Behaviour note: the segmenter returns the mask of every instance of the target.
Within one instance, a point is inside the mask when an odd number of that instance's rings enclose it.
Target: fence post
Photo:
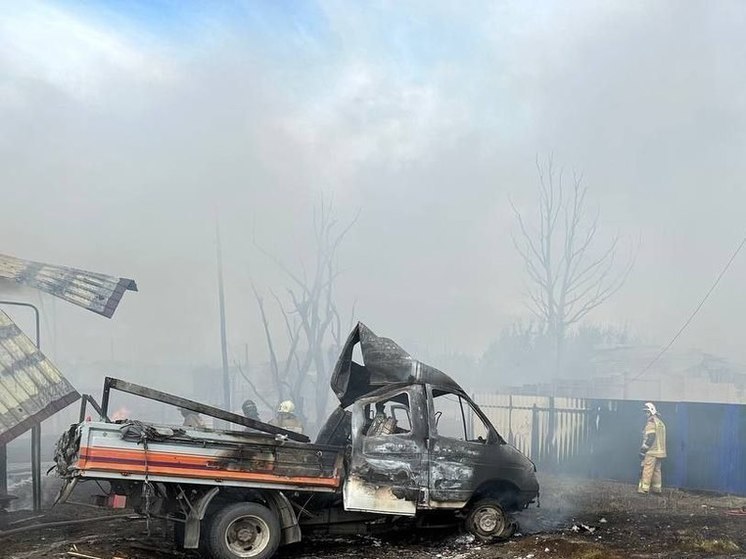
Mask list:
[[[600,455],[598,447],[599,441],[599,431],[602,419],[602,404],[595,400],[590,400],[590,406],[585,406],[588,410],[584,435],[585,443],[588,449],[587,464],[588,469],[587,474],[590,479],[595,479],[599,478],[597,460]]]
[[[0,444],[0,496],[7,494],[8,483],[7,466],[7,452],[5,444]]]
[[[508,422],[508,440],[509,444],[514,445],[516,444],[515,438],[512,429],[512,421],[513,403],[513,399],[512,394],[509,394]]]
[[[538,408],[535,402],[532,407],[531,426],[531,459],[536,463],[540,463],[541,459],[539,455],[540,444],[539,439],[539,431]]]
[[[549,402],[548,417],[546,438],[547,458],[548,467],[553,470],[558,461],[555,455],[555,442],[554,438],[555,434],[556,410],[555,405],[555,400],[554,396],[549,396]]]

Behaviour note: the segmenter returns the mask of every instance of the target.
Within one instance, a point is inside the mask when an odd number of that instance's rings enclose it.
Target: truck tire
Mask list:
[[[512,536],[515,531],[516,526],[505,511],[498,500],[492,499],[484,499],[475,503],[470,509],[465,520],[465,526],[466,530],[479,540],[486,543],[490,543],[506,539]]]
[[[244,502],[229,505],[217,511],[212,518],[208,528],[207,541],[208,550],[214,559],[241,559],[245,558],[260,559],[268,559],[274,555],[280,543],[280,523],[275,513],[265,506],[258,503]]]

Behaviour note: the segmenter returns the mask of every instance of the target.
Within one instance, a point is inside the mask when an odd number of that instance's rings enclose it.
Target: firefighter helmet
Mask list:
[[[650,414],[651,415],[657,415],[657,410],[655,406],[652,402],[646,402],[644,405],[644,411]]]
[[[295,406],[293,402],[289,400],[284,400],[286,401],[281,402],[278,407],[278,412],[283,413],[287,413],[289,414],[294,412],[295,410]]]

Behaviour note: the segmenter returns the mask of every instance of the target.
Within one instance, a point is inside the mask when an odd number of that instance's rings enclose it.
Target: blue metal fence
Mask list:
[[[639,451],[645,419],[642,401],[616,400],[591,400],[545,397],[478,395],[474,398],[504,437],[518,446],[534,460],[540,470],[591,478],[635,482],[639,479],[640,469]],[[664,486],[746,496],[746,406],[731,404],[655,402],[667,428],[667,458],[663,464]]]

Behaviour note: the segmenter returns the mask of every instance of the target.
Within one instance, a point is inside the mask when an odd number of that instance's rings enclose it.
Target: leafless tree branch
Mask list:
[[[308,271],[301,262],[302,273],[298,274],[289,268],[279,259],[254,242],[255,246],[284,272],[291,281],[291,285],[285,289],[287,305],[276,293],[271,292],[282,314],[289,343],[288,356],[280,370],[261,298],[253,287],[259,305],[260,315],[264,324],[271,364],[277,377],[288,381],[294,399],[300,395],[310,373],[315,370],[316,380],[313,387],[316,423],[324,419],[329,392],[327,379],[331,372],[330,361],[341,345],[342,335],[341,319],[336,305],[335,284],[341,272],[336,263],[338,249],[349,232],[357,222],[361,212],[356,212],[352,219],[343,223],[334,216],[333,201],[322,196],[313,209],[312,220],[312,236],[314,250]]]
[[[264,306],[263,298],[259,294],[253,282],[251,285],[259,310],[265,334],[265,338],[270,356],[270,367],[274,383],[280,393],[281,381],[279,367],[270,329],[269,323]]]
[[[618,261],[619,237],[615,237],[600,251],[593,249],[598,245],[599,211],[589,212],[587,206],[588,189],[582,173],[573,172],[570,181],[566,185],[564,169],[555,169],[553,154],[549,154],[543,161],[536,155],[538,202],[537,228],[532,232],[526,220],[513,201],[509,200],[517,225],[517,234],[513,234],[513,244],[524,265],[529,285],[525,291],[526,307],[542,323],[542,328],[556,338],[558,353],[568,329],[619,291],[629,276],[635,261],[634,253],[620,271]]]
[[[250,378],[244,371],[240,364],[237,362],[233,362],[239,372],[241,376],[247,383],[257,398],[266,406],[270,409],[274,409],[275,404],[268,401],[264,396],[261,391],[258,390],[256,386]]]

